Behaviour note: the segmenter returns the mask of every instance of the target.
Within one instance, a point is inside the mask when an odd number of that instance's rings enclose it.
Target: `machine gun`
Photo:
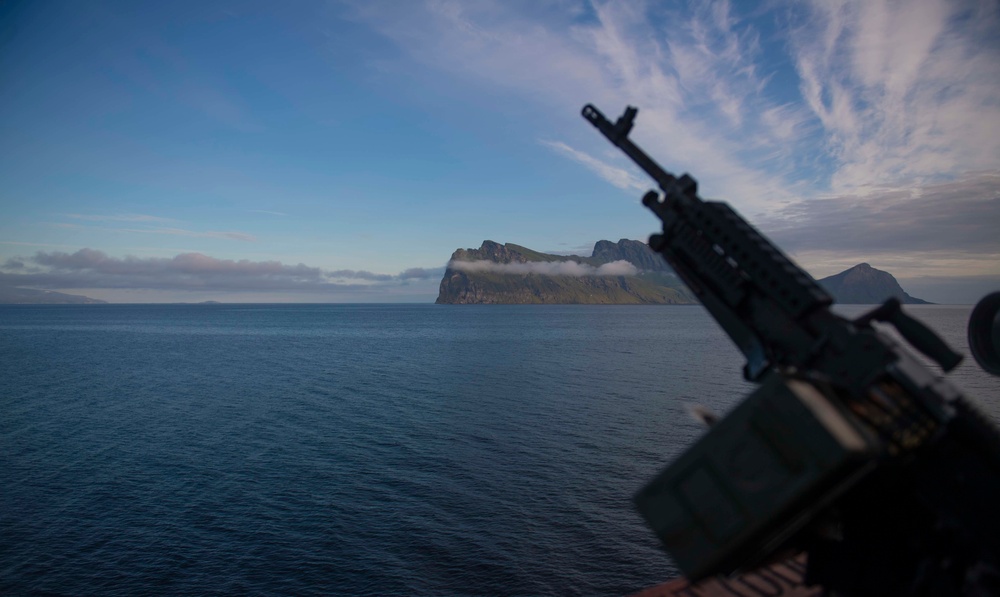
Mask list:
[[[857,319],[848,320],[831,311],[832,296],[725,203],[699,199],[694,178],[669,174],[628,138],[638,109],[631,107],[614,124],[590,104],[581,114],[657,182],[660,191],[648,191],[641,201],[662,220],[662,233],[650,236],[650,247],[661,254],[745,355],[744,377],[760,386],[635,496],[636,506],[689,580],[746,571],[789,552],[805,551],[808,559],[806,581],[846,595],[1000,595],[1000,430],[955,388],[872,322],[890,323],[908,343],[949,372],[962,359],[932,331],[905,313],[895,298]]]

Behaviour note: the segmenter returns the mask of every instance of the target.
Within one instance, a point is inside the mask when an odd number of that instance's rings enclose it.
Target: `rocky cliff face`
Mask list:
[[[562,259],[555,255],[551,256],[536,252],[521,246],[510,243],[504,245],[488,240],[484,240],[482,245],[477,249],[457,249],[451,256],[451,261],[489,261],[493,263],[526,263],[530,261],[546,261],[545,257],[550,257],[554,260]]]
[[[525,263],[528,259],[519,246],[511,244],[502,245],[490,240],[485,240],[479,249],[458,249],[453,253],[451,261],[479,261],[481,260],[504,264],[515,262]]]
[[[437,303],[460,304],[685,304],[694,302],[686,289],[657,255],[646,245],[637,241],[623,240],[616,244],[609,241],[598,241],[591,257],[565,256],[542,253],[510,243],[502,245],[487,240],[477,249],[458,249],[454,253],[440,285]],[[629,275],[620,275],[626,268]],[[630,266],[614,262],[627,262]]]
[[[874,268],[867,263],[862,263],[838,274],[824,278],[818,281],[834,298],[838,303],[849,304],[876,304],[881,303],[891,297],[895,297],[905,304],[931,304],[926,301],[911,296],[906,293],[890,273]]]
[[[658,271],[672,273],[671,269],[660,255],[655,252],[645,243],[633,240],[623,239],[615,243],[605,240],[598,241],[595,245],[592,255],[593,259],[603,262],[610,262],[624,260],[634,264],[640,270],[652,272]]]

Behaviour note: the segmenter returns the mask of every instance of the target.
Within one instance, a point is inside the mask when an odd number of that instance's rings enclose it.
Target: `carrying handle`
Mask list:
[[[900,301],[896,298],[890,298],[881,306],[855,320],[855,324],[868,325],[874,320],[891,323],[907,341],[925,355],[936,362],[947,372],[955,368],[962,360],[962,355],[954,351],[933,331],[922,323],[906,314],[902,309]]]

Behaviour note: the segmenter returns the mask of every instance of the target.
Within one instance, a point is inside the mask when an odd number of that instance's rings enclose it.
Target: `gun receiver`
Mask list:
[[[831,312],[832,296],[725,203],[700,199],[694,178],[669,174],[628,138],[638,110],[630,106],[614,124],[592,105],[586,105],[581,114],[657,182],[660,191],[648,191],[641,201],[662,221],[662,233],[651,235],[649,245],[663,256],[745,355],[744,377],[762,385],[636,496],[637,507],[691,580],[754,567],[784,545],[807,550],[813,580],[848,593],[866,594],[873,577],[857,578],[858,559],[878,549],[894,550],[895,566],[881,570],[877,586],[904,587],[931,556],[929,550],[959,536],[976,547],[963,556],[967,570],[946,572],[954,575],[984,564],[1000,580],[1000,519],[993,504],[1000,504],[1000,432],[951,385],[937,376],[894,339],[872,326],[873,321],[889,322],[914,347],[949,371],[962,359],[931,330],[903,312],[895,298],[852,322]],[[821,538],[814,530],[819,521],[831,522],[843,532],[839,539]],[[942,485],[966,483],[967,494],[943,496]],[[942,572],[924,583],[944,582]]]

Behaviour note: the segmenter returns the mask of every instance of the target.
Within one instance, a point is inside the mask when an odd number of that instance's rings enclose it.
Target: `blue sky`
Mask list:
[[[598,239],[647,238],[657,222],[637,201],[651,183],[578,115],[590,101],[614,119],[628,103],[641,108],[633,137],[669,170],[694,174],[705,197],[726,199],[818,278],[865,261],[895,274],[911,294],[940,302],[971,302],[1000,284],[1000,26],[997,3],[922,0],[847,2],[465,2],[14,2],[0,7],[0,283],[61,290],[116,301],[432,301],[450,253],[491,239],[548,251],[587,254]]]

